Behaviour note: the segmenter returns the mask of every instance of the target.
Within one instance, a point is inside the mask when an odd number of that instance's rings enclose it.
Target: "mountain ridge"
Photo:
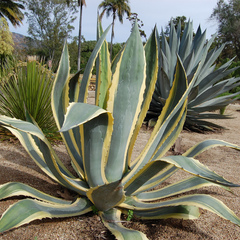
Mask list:
[[[18,33],[12,32],[12,36],[15,46],[15,48],[21,49],[25,49],[27,47],[26,40],[27,37],[23,35]]]

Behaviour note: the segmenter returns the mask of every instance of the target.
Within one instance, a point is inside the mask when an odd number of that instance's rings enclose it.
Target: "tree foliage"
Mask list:
[[[13,26],[20,26],[24,17],[24,15],[22,11],[20,11],[25,9],[23,5],[23,4],[19,3],[23,1],[15,0],[16,1],[8,0],[1,0],[0,3],[0,17],[3,17],[11,22]]]
[[[12,65],[13,58],[12,55],[14,48],[14,43],[13,41],[11,31],[10,33],[9,28],[6,19],[2,17],[0,17],[0,82],[2,82],[2,81],[9,72],[8,69],[8,67]]]
[[[81,54],[81,72],[84,72],[86,65],[90,56],[96,44],[96,41],[85,41],[84,37],[82,35]],[[71,60],[71,73],[76,73],[78,70],[77,64],[78,62],[78,37],[74,37],[72,41],[69,45],[69,53]],[[117,44],[113,44],[112,51],[112,55],[113,59],[118,54],[121,49],[123,45],[123,43],[115,43]],[[96,70],[94,66],[93,73],[94,74],[96,74]]]
[[[164,34],[167,36],[171,35],[170,34],[171,25],[171,21],[174,25],[176,30],[178,26],[178,24],[181,24],[181,36],[182,36],[184,29],[186,22],[187,24],[187,20],[186,16],[178,16],[174,18],[169,19],[171,20],[169,21],[167,26],[166,26]]]
[[[13,41],[11,31],[10,33],[9,28],[7,22],[5,18],[1,17],[0,20],[0,55],[2,56],[11,55],[13,51],[14,47],[13,49],[14,42]]]
[[[126,18],[131,22],[132,28],[133,29],[135,22],[136,21],[137,21],[139,30],[141,37],[143,37],[145,41],[146,39],[147,41],[147,37],[145,31],[141,29],[144,25],[143,21],[138,17],[138,13],[131,13],[129,17]]]
[[[106,12],[106,16],[109,17],[112,13],[112,31],[111,36],[110,57],[112,60],[112,49],[114,34],[114,27],[116,18],[118,17],[118,19],[122,24],[123,22],[123,17],[125,13],[126,13],[128,17],[130,17],[131,11],[131,9],[129,5],[129,0],[104,0],[99,6],[98,8],[103,10],[102,11],[100,15],[100,19],[102,19],[103,16]]]
[[[227,50],[230,55],[229,57],[234,57],[232,56],[237,55],[238,59],[240,59],[240,1],[238,0],[229,0],[226,2],[223,0],[218,0],[217,5],[213,10],[210,19],[215,20],[217,20],[218,24],[218,34],[220,39],[223,44],[224,42],[228,43],[228,45]]]
[[[56,65],[60,57],[62,48],[65,40],[70,37],[70,33],[75,28],[71,25],[75,19],[74,13],[76,12],[76,8],[73,6],[68,7],[66,1],[62,0],[40,0],[38,1],[30,0],[27,2],[28,14],[27,13],[29,25],[28,32],[31,38],[28,42],[30,52],[53,62],[53,67]]]

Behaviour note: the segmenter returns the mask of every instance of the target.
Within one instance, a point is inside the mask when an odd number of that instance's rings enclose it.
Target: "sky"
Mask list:
[[[138,13],[138,17],[143,21],[144,25],[141,29],[145,31],[147,37],[149,37],[156,23],[159,33],[163,27],[164,30],[172,16],[174,18],[178,16],[185,16],[193,22],[195,32],[200,24],[202,30],[207,30],[207,38],[210,38],[212,34],[216,33],[217,29],[217,23],[214,21],[208,21],[214,7],[216,7],[218,0],[144,0],[129,0],[132,13]],[[97,7],[103,0],[86,0],[87,7],[83,7],[83,17],[82,34],[86,40],[96,40]],[[115,35],[114,42],[125,42],[128,38],[130,34],[131,26],[130,22],[125,17],[122,25],[117,19],[115,27]],[[27,36],[27,30],[28,28],[27,19],[25,19],[22,26],[15,28],[10,24],[10,31],[18,33]],[[112,21],[111,15],[108,19],[105,15],[102,22],[103,28],[105,30]],[[73,37],[78,35],[79,22],[78,18],[74,23],[75,30],[71,34]],[[110,33],[106,40],[110,41]]]

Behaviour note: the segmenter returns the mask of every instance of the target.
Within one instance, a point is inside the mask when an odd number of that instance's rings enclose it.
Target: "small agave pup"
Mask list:
[[[98,28],[99,39],[86,68],[81,84],[79,84],[79,73],[72,78],[69,77],[69,60],[67,46],[64,47],[61,59],[52,92],[52,108],[57,125],[61,133],[72,161],[72,165],[78,176],[73,176],[62,163],[41,131],[30,116],[27,122],[0,115],[0,121],[2,125],[14,133],[39,167],[50,177],[65,187],[75,192],[78,196],[74,202],[68,201],[48,195],[24,184],[13,182],[1,185],[0,190],[0,198],[4,199],[12,196],[23,195],[31,198],[21,200],[8,208],[0,220],[0,232],[15,228],[34,220],[49,217],[65,217],[82,215],[97,208],[104,225],[114,234],[117,239],[147,239],[146,235],[138,231],[125,228],[121,223],[121,213],[126,213],[130,210],[136,218],[147,219],[175,218],[194,219],[199,216],[199,208],[207,209],[236,224],[240,225],[240,219],[220,201],[208,195],[203,194],[185,195],[179,197],[179,194],[206,186],[214,185],[232,187],[238,186],[226,180],[210,170],[198,161],[193,158],[205,150],[217,146],[226,146],[240,150],[237,146],[218,140],[208,140],[200,143],[190,149],[181,156],[164,156],[177,138],[183,126],[186,115],[187,97],[195,81],[194,76],[189,85],[181,61],[178,60],[174,82],[166,103],[147,144],[141,153],[135,160],[131,161],[131,154],[137,136],[149,106],[154,89],[158,70],[158,48],[156,28],[144,48],[136,24],[128,41],[111,66],[105,37],[109,28],[103,33],[100,24]],[[95,105],[86,104],[91,71],[97,57],[97,81]],[[179,168],[193,175],[193,176],[162,188],[155,188],[176,172]]]

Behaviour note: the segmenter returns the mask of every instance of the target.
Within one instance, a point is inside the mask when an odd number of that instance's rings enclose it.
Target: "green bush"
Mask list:
[[[3,115],[23,120],[26,120],[26,111],[33,117],[38,124],[43,130],[43,131],[54,132],[57,130],[53,116],[51,110],[51,92],[53,81],[53,76],[52,72],[47,69],[44,65],[35,61],[29,61],[26,63],[18,63],[15,67],[7,66],[11,69],[5,79],[1,82],[0,87],[0,114]]]

